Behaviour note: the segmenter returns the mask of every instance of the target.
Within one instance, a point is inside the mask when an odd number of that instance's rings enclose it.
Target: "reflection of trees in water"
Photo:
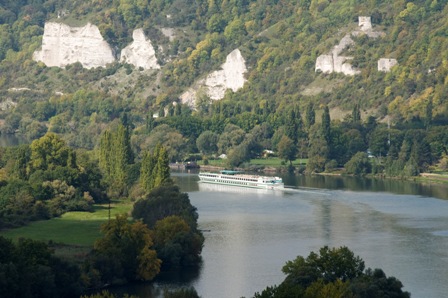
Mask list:
[[[406,194],[426,196],[445,199],[448,199],[448,185],[440,184],[421,183],[412,181],[393,179],[364,178],[360,177],[351,177],[319,175],[297,175],[284,173],[282,176],[285,185],[292,186],[317,188],[346,190],[359,191],[388,192],[398,194]]]

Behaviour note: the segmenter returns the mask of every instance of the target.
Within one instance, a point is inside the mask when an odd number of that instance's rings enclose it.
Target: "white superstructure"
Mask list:
[[[204,183],[209,183],[216,184],[237,186],[249,188],[268,189],[283,189],[284,185],[282,179],[279,177],[273,177],[241,174],[241,173],[237,171],[232,171],[224,170],[219,173],[204,172],[200,172],[199,175],[200,181]]]

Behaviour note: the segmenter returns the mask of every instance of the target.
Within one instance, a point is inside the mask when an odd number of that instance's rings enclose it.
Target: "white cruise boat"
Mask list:
[[[266,189],[284,189],[284,183],[280,177],[273,177],[243,174],[238,171],[223,170],[219,172],[221,173],[200,172],[199,175],[200,182],[207,183],[215,184],[236,186],[249,188]]]

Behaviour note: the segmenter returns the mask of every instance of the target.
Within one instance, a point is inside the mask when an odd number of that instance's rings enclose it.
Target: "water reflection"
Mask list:
[[[448,199],[448,185],[444,184],[426,182],[428,183],[422,183],[413,181],[385,179],[369,178],[353,177],[331,176],[323,176],[319,175],[311,176],[288,174],[282,175],[285,185],[291,185],[330,189],[361,191],[387,192],[399,194],[414,194],[424,196]]]
[[[202,254],[204,263],[194,275],[161,278],[151,285],[154,296],[165,287],[194,286],[201,297],[229,298],[252,297],[255,292],[261,291],[268,286],[280,283],[284,278],[281,268],[287,260],[292,260],[298,255],[305,256],[325,245],[333,247],[347,246],[365,261],[367,267],[382,268],[388,276],[395,276],[403,282],[406,291],[410,291],[413,297],[444,297],[448,291],[446,280],[448,273],[448,201],[425,196],[429,188],[399,181],[366,180],[348,177],[304,176],[283,176],[286,185],[293,185],[301,188],[285,192],[263,192],[223,187],[204,187],[197,183],[199,177],[186,173],[176,173],[172,175],[183,191],[188,191],[191,203],[197,207],[199,215],[199,227],[204,230],[205,244]],[[434,185],[429,191],[446,195],[443,185],[438,191]],[[414,194],[398,195],[387,192],[405,193],[416,190]],[[157,297],[145,295],[139,297]]]

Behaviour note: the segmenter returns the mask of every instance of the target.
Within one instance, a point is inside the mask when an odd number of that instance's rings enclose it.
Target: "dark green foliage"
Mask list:
[[[297,148],[293,141],[287,136],[283,136],[277,146],[278,150],[278,156],[282,159],[290,162],[291,165],[292,161],[296,159]]]
[[[330,249],[325,246],[319,250],[319,253],[311,252],[307,258],[299,256],[293,261],[288,261],[282,270],[286,275],[285,280],[277,286],[268,287],[260,293],[255,293],[253,298],[277,298],[300,297],[328,297],[329,292],[334,297],[404,297],[410,297],[410,293],[401,291],[403,286],[399,280],[393,277],[387,278],[383,271],[380,269],[371,270],[369,267],[364,273],[364,262],[360,257],[356,256],[346,247],[334,248]]]
[[[153,228],[156,222],[168,216],[175,215],[184,219],[194,231],[197,227],[197,221],[198,215],[195,207],[191,205],[189,198],[187,193],[181,193],[178,186],[174,185],[166,185],[155,188],[143,199],[137,201],[134,205],[132,213],[132,217],[136,219],[140,219],[151,228]]]
[[[329,146],[331,146],[331,129],[330,118],[329,107],[327,106],[325,106],[322,116],[321,128],[322,130],[322,136]]]
[[[98,166],[90,160],[84,153],[80,154],[80,160],[74,150],[70,149],[59,137],[53,134],[49,134],[32,143],[31,146],[26,145],[8,148],[3,156],[6,160],[4,171],[8,174],[0,190],[0,228],[20,226],[34,220],[48,219],[54,216],[59,216],[68,211],[91,211],[94,202],[105,202],[105,197]]]
[[[147,192],[148,192],[154,188],[155,182],[155,169],[157,160],[156,157],[149,152],[145,152],[142,160],[140,172],[140,184],[143,189]]]
[[[370,268],[366,270],[364,275],[353,280],[350,285],[351,290],[356,297],[388,297],[407,298],[411,296],[410,293],[402,291],[403,286],[401,282],[394,277],[387,277],[385,273],[380,269],[376,269],[372,270]]]
[[[157,221],[154,230],[155,246],[158,256],[162,261],[162,268],[178,268],[186,266],[192,266],[196,265],[201,261],[200,256],[203,246],[204,238],[200,232],[192,230],[184,220],[178,216],[168,216],[161,220]]]
[[[310,102],[307,106],[306,111],[306,124],[309,129],[312,125],[314,125],[315,121],[315,114],[314,105],[311,103]]]
[[[159,273],[161,261],[157,258],[157,254],[153,248],[153,243],[152,234],[148,227],[140,221],[132,223],[128,221],[126,213],[122,215],[117,215],[115,219],[108,222],[100,228],[104,236],[95,242],[94,249],[84,265],[84,271],[87,276],[91,276],[85,281],[91,286],[105,285],[116,283],[121,280],[129,281],[138,280],[152,280]],[[99,272],[99,276],[95,279],[94,275]]]
[[[167,152],[164,147],[159,144],[156,147],[153,154],[149,152],[145,152],[143,158],[140,169],[140,184],[144,191],[148,193],[153,189],[160,186],[164,185],[168,185],[172,183],[170,176],[170,172],[168,156]]]
[[[22,239],[16,244],[0,236],[0,276],[2,276],[0,283],[2,291],[2,297],[77,297],[81,294],[82,288],[80,281],[80,272],[77,266],[72,265],[53,256],[52,252],[45,243],[40,242],[27,239]]]
[[[159,256],[163,262],[163,268],[196,265],[200,262],[200,255],[204,240],[202,233],[197,228],[197,223],[198,215],[195,207],[191,205],[188,194],[180,192],[179,187],[174,185],[168,185],[155,188],[144,198],[137,201],[134,205],[132,213],[133,218],[141,219],[155,232],[155,247]]]
[[[234,147],[228,151],[227,158],[227,162],[229,166],[233,168],[241,166],[244,162],[246,162],[250,161],[250,157],[249,152],[247,145],[248,144],[243,143]]]
[[[110,184],[111,188],[120,195],[126,193],[127,189],[126,182],[128,179],[128,166],[134,162],[132,149],[130,143],[129,129],[122,124],[119,124],[116,130],[112,132],[106,130],[101,137],[99,149],[99,165],[105,177],[106,181]]]
[[[196,145],[199,151],[203,153],[205,155],[210,155],[217,152],[218,148],[217,145],[219,136],[215,133],[211,131],[205,131],[197,138],[196,143]]]
[[[358,152],[344,165],[347,174],[358,175],[360,176],[365,175],[371,172],[372,168],[372,166],[368,156],[367,153],[363,152]]]
[[[194,288],[180,288],[182,289],[172,290],[164,290],[164,297],[167,298],[197,298],[201,297],[199,296]]]

